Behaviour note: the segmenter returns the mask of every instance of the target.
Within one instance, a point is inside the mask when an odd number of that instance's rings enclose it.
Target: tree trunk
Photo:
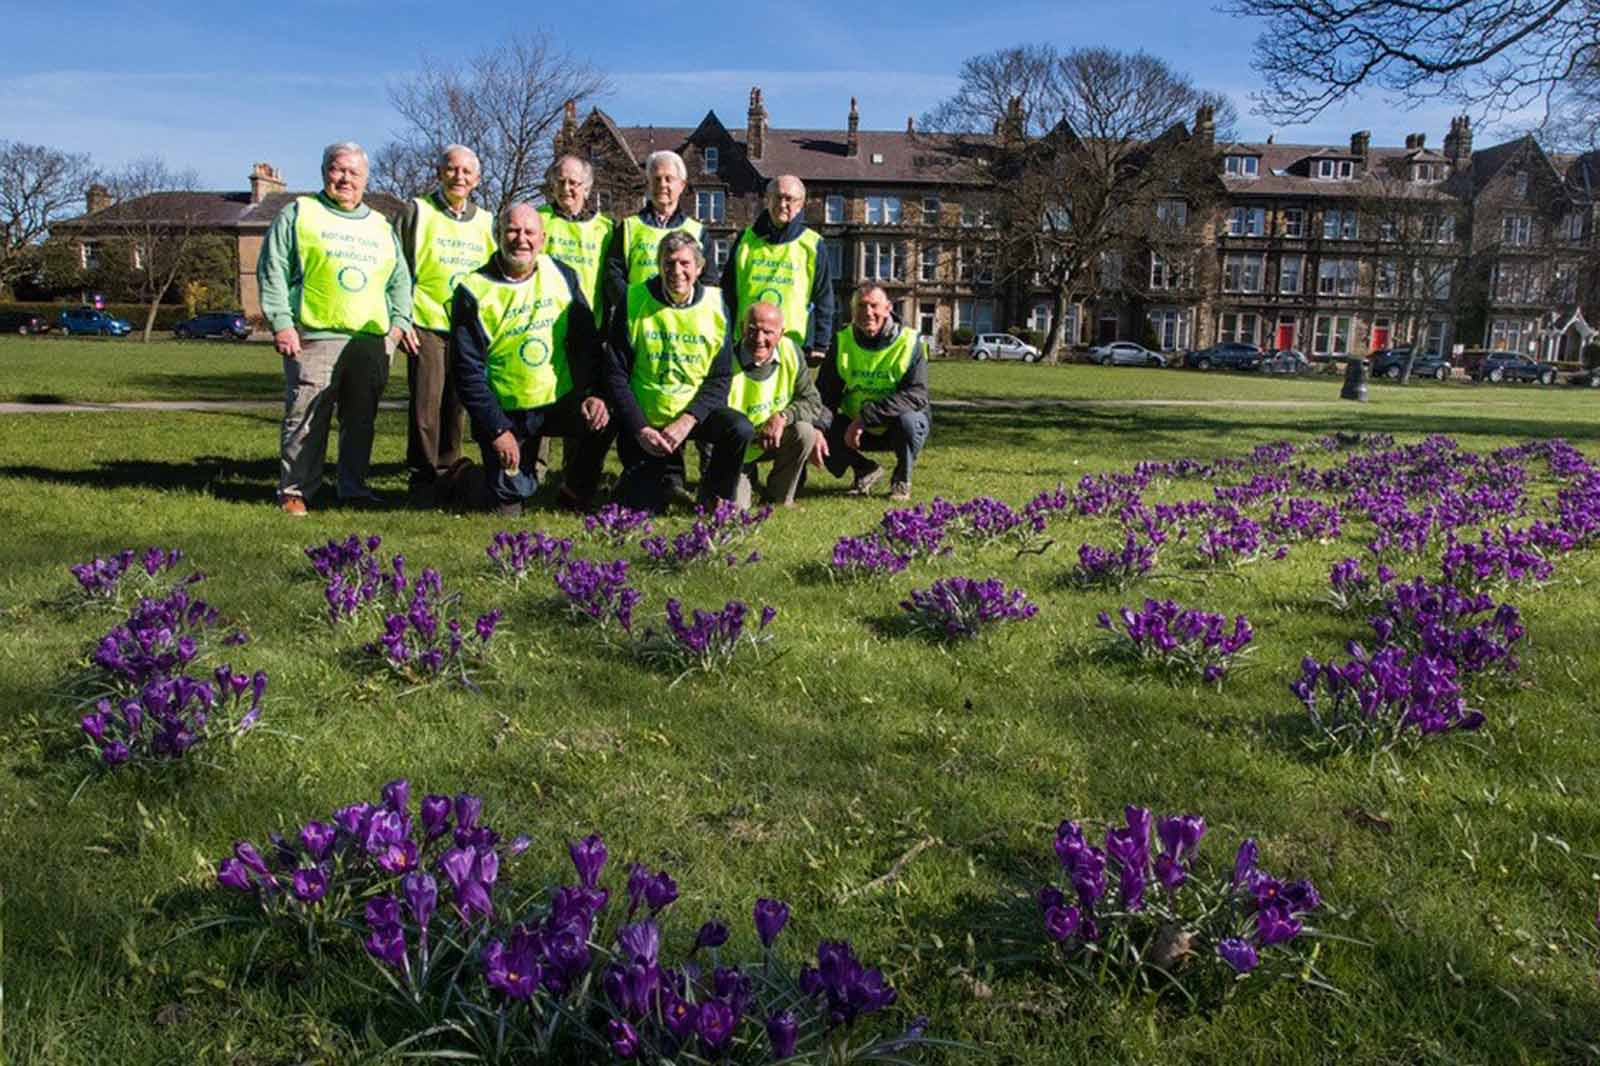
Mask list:
[[[170,282],[159,287],[153,294],[147,313],[142,336],[142,343],[149,343],[162,298],[170,286]]]
[[[1066,302],[1064,286],[1057,285],[1052,295],[1052,313],[1050,326],[1044,341],[1043,362],[1055,365],[1060,363],[1059,341],[1065,316]],[[1069,346],[1072,338],[1068,338]]]

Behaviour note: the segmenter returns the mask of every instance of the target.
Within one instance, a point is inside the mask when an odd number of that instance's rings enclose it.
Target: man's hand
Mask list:
[[[293,327],[288,327],[274,332],[274,346],[277,352],[287,358],[296,359],[301,353],[302,347],[298,331]]]
[[[665,457],[675,452],[675,445],[660,432],[647,425],[636,433],[636,441],[647,454],[657,457]]]
[[[779,447],[788,422],[781,412],[774,414],[758,431],[756,441],[764,450],[771,451]]]
[[[492,446],[502,468],[509,471],[517,471],[520,467],[520,450],[515,437],[511,431],[507,430],[503,432],[493,440]]]
[[[853,451],[860,451],[862,438],[865,426],[862,420],[858,417],[850,422],[843,436],[844,444]]]
[[[818,432],[815,436],[813,445],[808,458],[811,465],[821,468],[829,454],[829,449],[825,433]]]
[[[692,416],[684,413],[661,429],[660,434],[670,442],[670,450],[675,451],[680,448],[697,424],[697,420]]]
[[[420,349],[419,340],[413,326],[402,330],[399,326],[395,326],[390,329],[389,337],[392,344],[409,354],[414,355],[418,353]]]
[[[587,398],[582,402],[581,411],[586,424],[591,431],[599,431],[604,429],[609,422],[609,411],[606,404],[600,397],[592,396]]]

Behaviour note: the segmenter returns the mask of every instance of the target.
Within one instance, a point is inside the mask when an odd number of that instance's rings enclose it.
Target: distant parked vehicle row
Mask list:
[[[1020,360],[1026,363],[1032,363],[1040,359],[1040,351],[1035,347],[1008,333],[989,333],[976,335],[971,346],[971,357],[977,361],[998,360]]]
[[[30,312],[0,312],[0,333],[24,335],[36,335],[48,332],[50,324],[45,318]]]
[[[1302,353],[1294,349],[1283,349],[1264,354],[1256,369],[1263,373],[1297,375],[1309,372],[1312,367],[1310,360]]]
[[[1266,354],[1257,345],[1241,342],[1223,342],[1207,348],[1184,353],[1183,366],[1204,370],[1213,368],[1255,370]]]
[[[178,339],[213,338],[233,339],[240,341],[247,339],[250,333],[250,326],[241,311],[205,313],[178,323],[173,328],[174,336]]]
[[[1519,353],[1500,351],[1489,351],[1482,354],[1472,372],[1473,380],[1497,384],[1506,381],[1536,382],[1546,386],[1553,385],[1557,379],[1557,368],[1552,364],[1540,362]]]
[[[124,336],[132,332],[132,326],[127,320],[115,317],[103,311],[85,306],[61,311],[58,317],[58,327],[68,335]]]
[[[1092,347],[1086,352],[1090,360],[1103,366],[1119,365],[1127,366],[1165,367],[1168,363],[1166,357],[1160,353],[1152,351],[1137,343],[1126,341],[1119,341]]]
[[[1372,377],[1381,377],[1391,380],[1399,380],[1403,374],[1407,359],[1411,357],[1411,350],[1407,348],[1379,349],[1370,356],[1369,370]],[[1453,367],[1451,361],[1441,354],[1417,353],[1412,366],[1412,376],[1417,377],[1430,377],[1441,382],[1449,378]]]

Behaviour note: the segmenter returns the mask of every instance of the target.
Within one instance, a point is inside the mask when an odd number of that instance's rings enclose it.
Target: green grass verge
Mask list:
[[[884,504],[844,499],[836,482],[816,485],[804,511],[773,519],[754,567],[643,580],[648,618],[673,594],[699,606],[737,597],[778,606],[783,656],[764,671],[677,685],[604,652],[540,608],[540,586],[511,596],[487,578],[483,548],[501,523],[487,516],[321,510],[296,523],[271,510],[278,422],[271,412],[22,415],[0,419],[0,741],[0,1061],[19,1063],[380,1062],[384,1029],[368,1029],[362,958],[338,953],[314,969],[274,941],[245,978],[249,945],[226,935],[173,938],[219,903],[210,871],[233,839],[319,815],[402,774],[423,790],[478,789],[494,824],[535,834],[524,881],[559,875],[566,838],[600,830],[614,855],[670,867],[683,889],[676,935],[719,913],[749,946],[748,911],[756,895],[780,895],[796,907],[789,951],[821,935],[848,937],[902,989],[902,1007],[1001,1063],[1580,1062],[1597,1053],[1593,903],[1600,837],[1596,558],[1565,559],[1553,586],[1514,594],[1533,636],[1522,688],[1497,696],[1483,737],[1444,740],[1396,762],[1308,758],[1293,740],[1296,705],[1284,687],[1303,654],[1330,655],[1363,628],[1316,606],[1331,561],[1358,550],[1361,533],[1205,584],[1149,581],[1120,596],[1058,586],[1079,540],[1108,541],[1105,520],[1069,521],[1042,557],[996,550],[926,564],[882,585],[837,587],[810,576],[837,536],[871,527]],[[1059,818],[1112,819],[1126,802],[1206,814],[1210,863],[1243,834],[1257,835],[1270,868],[1315,879],[1329,905],[1320,924],[1365,943],[1331,945],[1319,961],[1343,995],[1264,989],[1208,1016],[1057,983],[1040,971],[988,970],[998,899],[1030,888],[1050,871],[1049,833]],[[916,483],[918,498],[991,493],[1018,504],[1038,489],[1144,459],[1236,454],[1264,441],[1344,430],[1452,434],[1468,449],[1562,434],[1594,456],[1600,428],[1578,390],[1375,387],[1371,405],[1322,403],[1338,384],[1133,370],[976,366],[937,366],[934,389],[944,397],[1054,397],[1081,402],[1032,411],[940,411]],[[290,736],[256,735],[217,765],[156,777],[84,777],[73,720],[55,694],[110,619],[64,615],[48,604],[70,582],[65,566],[111,549],[179,545],[209,574],[202,591],[256,634],[234,661],[272,675],[265,724]],[[320,619],[321,595],[300,554],[304,545],[357,530],[379,532],[416,567],[435,565],[475,610],[502,603],[509,612],[490,691],[409,694],[356,668]],[[1252,617],[1260,634],[1253,664],[1217,692],[1132,673],[1089,656],[1095,612],[1149,592]],[[948,651],[879,630],[908,588],[947,573],[993,574],[1026,588],[1042,606],[1038,618],[982,644]],[[270,352],[217,345],[169,346],[159,362],[182,380],[134,386],[195,397],[183,360],[241,360],[212,375],[220,393],[277,375]],[[394,498],[403,492],[404,419],[384,413],[375,458],[377,487]],[[1095,407],[1094,400],[1163,397],[1178,399],[1304,399],[1311,407]],[[925,836],[937,839],[886,886],[859,892]],[[574,518],[537,512],[522,524],[570,535]],[[130,362],[112,393],[140,379]],[[1209,491],[1181,482],[1174,497]]]

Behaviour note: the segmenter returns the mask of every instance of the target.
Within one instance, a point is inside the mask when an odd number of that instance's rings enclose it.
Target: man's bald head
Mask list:
[[[536,259],[543,249],[545,238],[543,222],[535,207],[528,202],[518,202],[510,205],[502,211],[498,219],[499,245],[502,261],[508,272],[520,276],[532,270]]]
[[[768,302],[757,302],[749,307],[745,319],[744,342],[757,364],[767,363],[775,355],[778,342],[783,332],[783,323],[781,311],[776,305]]]

